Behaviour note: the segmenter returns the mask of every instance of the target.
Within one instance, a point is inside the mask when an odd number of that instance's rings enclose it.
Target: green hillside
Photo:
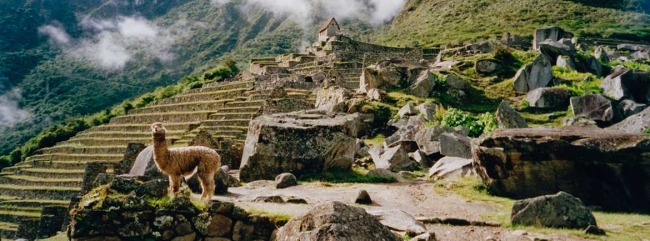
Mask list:
[[[426,46],[431,46],[450,43],[458,43],[483,37],[488,37],[507,32],[519,35],[531,36],[535,29],[547,25],[557,25],[581,36],[595,36],[619,38],[634,40],[650,40],[650,16],[646,14],[650,8],[648,1],[634,0],[588,0],[518,0],[514,1],[508,0],[410,0],[390,26],[376,35],[376,42],[391,45],[411,46],[415,44]]]

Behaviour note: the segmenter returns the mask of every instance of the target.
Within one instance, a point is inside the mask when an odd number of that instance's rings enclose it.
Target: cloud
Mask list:
[[[43,35],[47,35],[50,39],[50,41],[52,41],[56,44],[62,45],[66,45],[70,43],[71,42],[71,38],[62,27],[53,25],[46,25],[38,28],[38,33]]]
[[[19,123],[30,121],[32,117],[31,113],[21,109],[18,104],[18,103],[22,98],[20,89],[15,88],[10,91],[0,95],[0,127],[13,127]]]
[[[84,31],[84,37],[77,39],[72,39],[60,28],[49,28],[54,25],[48,25],[41,27],[45,31],[51,36],[68,36],[67,41],[53,41],[62,48],[66,56],[83,61],[90,61],[100,68],[111,71],[118,71],[122,69],[127,65],[129,61],[134,61],[136,56],[147,59],[154,58],[167,62],[173,60],[175,56],[172,51],[172,45],[179,35],[173,34],[169,31],[143,18],[139,17],[118,16],[118,17],[107,19],[97,19],[89,17],[85,17],[80,20],[79,24]],[[176,33],[184,34],[186,32],[180,31]],[[183,21],[179,25],[183,26]]]
[[[381,25],[393,19],[406,2],[406,0],[275,0],[271,1],[267,0],[245,0],[247,6],[254,5],[260,6],[267,10],[278,14],[289,15],[293,17],[305,27],[313,26],[313,19],[310,17],[315,15],[327,17],[335,17],[338,19],[358,19],[363,20],[374,25]],[[211,0],[212,3],[219,4],[225,4],[232,0]]]

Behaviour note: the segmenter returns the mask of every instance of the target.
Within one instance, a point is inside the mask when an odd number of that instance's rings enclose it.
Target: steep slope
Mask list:
[[[489,37],[507,32],[520,35],[531,36],[535,29],[547,25],[557,25],[582,36],[599,36],[637,40],[648,40],[650,36],[650,16],[643,12],[648,10],[647,1],[586,1],[578,0],[572,1],[560,0],[410,0],[390,26],[376,34],[376,42],[383,44],[409,46],[417,44],[425,46],[431,46],[441,44],[454,43],[485,37]],[[639,12],[629,10],[639,10]]]

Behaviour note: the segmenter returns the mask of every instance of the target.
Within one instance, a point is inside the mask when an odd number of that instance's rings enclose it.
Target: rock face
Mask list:
[[[356,138],[365,125],[364,116],[360,114],[341,114],[331,117],[325,115],[321,112],[314,111],[310,112],[298,112],[265,116],[261,116],[251,121],[245,146],[240,171],[240,177],[242,181],[252,181],[262,179],[272,180],[278,174],[289,172],[299,175],[309,172],[316,172],[334,168],[350,169],[354,159]]]
[[[394,234],[375,217],[367,213],[364,209],[347,205],[340,202],[331,202],[316,207],[301,217],[292,218],[286,225],[279,229],[276,241],[298,241],[321,240],[354,241],[398,241],[403,239]]]
[[[499,106],[496,113],[496,118],[498,127],[503,129],[514,128],[527,128],[528,126],[524,118],[518,113],[509,105],[507,101],[503,100]]]
[[[612,123],[616,121],[619,117],[619,113],[617,107],[614,102],[599,94],[593,95],[588,95],[580,97],[573,97],[570,99],[571,107],[576,118],[577,117],[584,117],[596,121],[600,125],[607,125]]]
[[[637,114],[633,115],[618,123],[607,128],[608,130],[625,132],[626,133],[642,133],[650,128],[650,108],[646,108],[645,110]]]
[[[540,108],[550,109],[555,108],[565,108],[568,106],[571,95],[569,90],[565,89],[557,88],[540,88],[532,91],[527,94],[526,99],[531,107]]]
[[[583,204],[580,199],[576,198],[565,192],[560,192],[554,195],[542,196],[534,198],[519,200],[514,203],[511,214],[511,221],[513,225],[538,226],[556,228],[564,228],[583,229],[591,225],[596,225],[596,221],[593,215]]]
[[[543,87],[547,87],[553,78],[552,63],[552,59],[544,54],[540,54],[531,64],[525,66],[517,72],[514,83],[514,87],[516,91],[521,92],[528,92],[528,91]]]
[[[588,205],[599,206],[607,210],[650,212],[650,176],[650,139],[648,135],[613,132],[591,127],[566,127],[555,129],[515,129],[497,130],[473,147],[473,157],[477,173],[485,183],[498,195],[516,198],[526,198],[566,191],[580,198]]]
[[[633,70],[624,68],[616,68],[611,75],[607,76],[600,86],[604,91],[605,94],[612,97],[616,100],[629,99],[633,100],[638,103],[646,103],[650,102],[650,73],[642,71]]]

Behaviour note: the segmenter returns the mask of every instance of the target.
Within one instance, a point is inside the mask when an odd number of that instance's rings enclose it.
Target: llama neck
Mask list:
[[[162,169],[162,167],[166,166],[169,153],[169,152],[165,136],[164,134],[155,134],[153,135],[153,139],[154,151],[155,159]]]

